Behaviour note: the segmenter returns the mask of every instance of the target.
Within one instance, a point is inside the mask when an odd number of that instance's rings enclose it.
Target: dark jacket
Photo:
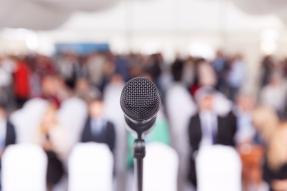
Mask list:
[[[286,163],[282,165],[277,169],[276,170],[271,168],[268,163],[267,157],[265,157],[265,159],[263,163],[263,178],[266,183],[270,186],[270,191],[274,191],[273,190],[271,186],[272,186],[272,182],[278,180],[286,180],[287,178],[287,163]]]
[[[199,112],[190,118],[190,119],[188,127],[188,133],[190,148],[191,146],[190,153],[189,171],[188,178],[189,180],[195,187],[197,183],[196,179],[195,160],[195,154],[199,149],[202,137],[202,130]],[[235,136],[237,128],[237,122],[236,117],[233,112],[229,112],[226,116],[218,116],[217,119],[217,131],[215,137],[215,144],[233,146],[235,146]]]
[[[114,124],[112,122],[108,121],[105,123],[104,127],[102,127],[101,131],[96,134],[95,134],[92,132],[91,119],[92,118],[88,117],[85,124],[81,137],[81,142],[91,142],[102,143],[107,144],[107,145],[113,153],[115,146],[116,136]]]
[[[16,142],[16,137],[15,126],[9,121],[11,120],[7,120],[6,127],[6,132],[5,143],[5,147],[9,146],[9,145],[17,143]]]

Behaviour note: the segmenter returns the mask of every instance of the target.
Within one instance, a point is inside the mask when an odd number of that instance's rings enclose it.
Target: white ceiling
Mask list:
[[[218,27],[218,23],[223,22],[228,22],[229,18],[225,20],[221,16],[212,17],[215,15],[225,14],[223,4],[232,1],[239,8],[248,14],[258,16],[276,14],[285,22],[287,15],[287,0],[196,0],[132,0],[124,0],[126,4],[132,4],[124,7],[116,3],[122,0],[24,0],[2,0],[0,10],[0,28],[9,27],[21,27],[36,30],[49,30],[57,28],[63,24],[76,12],[88,12],[92,13],[81,17],[91,21],[90,25],[100,21],[102,16],[104,15],[107,20],[112,19],[114,24],[112,28],[119,29],[118,25],[124,25],[124,22],[130,22],[136,30],[144,30],[148,27],[163,30],[174,30],[178,28],[185,30],[191,28],[195,25],[199,28],[206,28],[205,23],[213,26],[207,28]],[[107,9],[107,13],[93,14]],[[77,22],[78,16],[75,16],[73,23]],[[234,10],[228,11],[228,14],[233,14]],[[96,16],[99,20],[95,21]],[[113,12],[108,10],[113,10]]]

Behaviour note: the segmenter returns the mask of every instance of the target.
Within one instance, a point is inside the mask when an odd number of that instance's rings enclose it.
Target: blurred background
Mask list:
[[[283,0],[116,0],[2,0],[0,8],[0,123],[1,191],[93,191],[134,191],[133,162],[133,147],[134,135],[127,130],[122,111],[119,103],[121,91],[125,83],[133,77],[142,76],[152,80],[158,87],[162,100],[161,109],[153,129],[146,137],[147,149],[144,171],[144,191],[270,191],[287,191],[287,185],[287,30],[287,3]]]

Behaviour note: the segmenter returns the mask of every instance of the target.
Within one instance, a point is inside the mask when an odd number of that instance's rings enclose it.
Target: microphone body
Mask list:
[[[136,132],[140,137],[146,132],[151,129],[156,119],[156,115],[159,109],[160,105],[160,98],[158,90],[153,82],[145,78],[137,77],[127,82],[125,86],[122,91],[120,104],[123,111],[125,115],[125,119],[130,129]]]

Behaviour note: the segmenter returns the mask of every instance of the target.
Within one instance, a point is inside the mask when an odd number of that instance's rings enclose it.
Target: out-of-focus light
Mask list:
[[[142,52],[146,54],[151,54],[159,52],[161,52],[162,49],[161,48],[160,44],[156,42],[149,42],[147,43],[146,43],[142,46],[141,51]]]
[[[39,43],[37,35],[35,32],[25,29],[20,28],[18,29],[12,29],[6,28],[8,29],[4,29],[1,33],[1,40],[6,43],[5,44],[9,45],[9,47],[6,46],[6,48],[13,52],[20,52],[33,51],[37,51],[38,47],[39,47]]]
[[[261,37],[261,41],[260,46],[262,53],[267,55],[272,54],[273,54],[277,51],[278,45],[278,41],[279,35],[278,31],[272,29],[268,29],[263,31],[262,30]]]
[[[215,52],[214,48],[212,48],[209,44],[202,42],[193,42],[189,47],[189,54],[192,56],[198,57],[202,57],[207,59],[211,59],[215,56]]]

